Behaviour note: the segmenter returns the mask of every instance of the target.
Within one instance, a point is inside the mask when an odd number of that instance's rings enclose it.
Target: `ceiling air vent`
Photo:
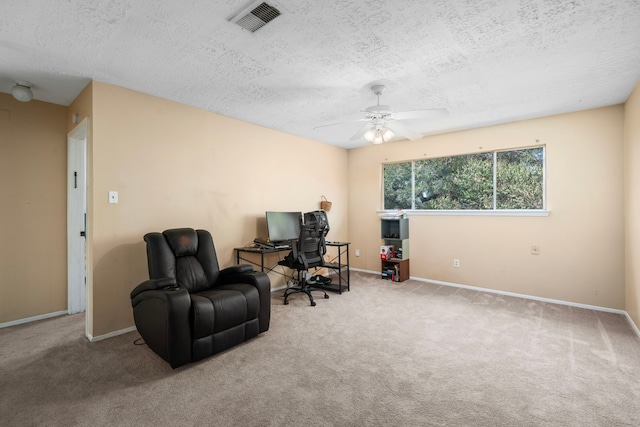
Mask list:
[[[252,2],[251,4],[238,12],[228,19],[231,22],[235,22],[243,28],[251,32],[254,32],[280,15],[280,11],[274,7],[264,2]]]

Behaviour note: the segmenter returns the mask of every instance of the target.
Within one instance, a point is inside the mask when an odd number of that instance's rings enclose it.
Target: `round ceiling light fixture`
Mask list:
[[[19,101],[24,102],[30,102],[33,98],[33,94],[31,90],[32,84],[28,82],[24,81],[17,81],[15,86],[12,88],[11,92],[14,98]]]

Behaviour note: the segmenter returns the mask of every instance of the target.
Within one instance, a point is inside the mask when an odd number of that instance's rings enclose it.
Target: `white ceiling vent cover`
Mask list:
[[[253,2],[236,13],[227,20],[236,23],[243,28],[251,32],[254,32],[275,18],[280,15],[280,11],[274,7],[264,2],[259,1],[257,2]]]

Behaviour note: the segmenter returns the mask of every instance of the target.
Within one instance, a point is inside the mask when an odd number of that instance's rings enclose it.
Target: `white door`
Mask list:
[[[86,173],[86,160],[88,129],[88,119],[86,118],[68,134],[68,174],[67,197],[67,239],[68,261],[68,314],[84,312],[86,308],[86,205],[87,196]]]

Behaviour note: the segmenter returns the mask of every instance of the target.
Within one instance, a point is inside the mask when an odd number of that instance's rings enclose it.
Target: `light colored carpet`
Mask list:
[[[211,358],[174,370],[145,346],[135,346],[136,332],[90,344],[83,336],[84,315],[67,316],[0,329],[0,422],[3,426],[142,425],[167,426],[213,425],[234,426],[637,426],[640,422],[640,342],[624,316],[413,281],[396,283],[380,280],[377,275],[352,272],[352,291],[340,295],[330,292],[330,299],[316,298],[317,307],[310,307],[305,295],[292,296],[289,305],[282,305],[282,290],[273,294],[271,329],[257,338]]]

